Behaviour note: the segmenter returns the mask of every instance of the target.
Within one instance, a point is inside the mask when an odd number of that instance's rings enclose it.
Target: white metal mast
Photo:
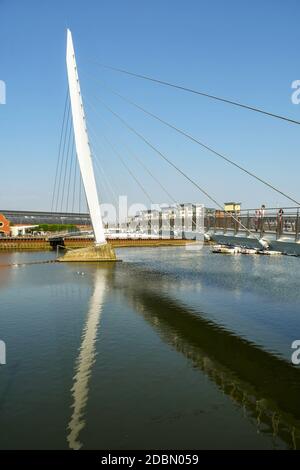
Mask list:
[[[105,244],[106,242],[102,220],[93,167],[92,158],[88,135],[84,110],[75,56],[71,31],[67,29],[67,44],[66,59],[70,98],[74,132],[76,149],[78,159],[89,210],[95,237],[95,241],[96,245]]]

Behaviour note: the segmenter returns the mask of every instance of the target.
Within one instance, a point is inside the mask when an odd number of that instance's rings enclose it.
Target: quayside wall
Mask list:
[[[90,246],[94,243],[92,238],[74,237],[59,240],[49,240],[45,237],[17,237],[13,238],[6,237],[4,238],[0,238],[0,251],[7,251],[11,250],[22,251],[49,251],[55,249],[57,245],[67,248],[80,248]],[[114,239],[108,240],[111,245],[116,248],[127,247],[147,247],[170,246],[180,246],[192,243],[194,241],[178,239],[139,239],[135,238],[133,239]]]

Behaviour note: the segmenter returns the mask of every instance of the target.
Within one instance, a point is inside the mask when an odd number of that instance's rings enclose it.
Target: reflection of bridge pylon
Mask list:
[[[97,333],[101,314],[103,307],[106,285],[106,281],[107,271],[100,269],[95,271],[94,283],[94,291],[90,301],[87,319],[82,338],[79,355],[77,361],[76,372],[72,389],[73,405],[73,413],[68,425],[69,432],[67,438],[70,448],[75,450],[80,449],[82,445],[79,440],[80,431],[85,427],[84,412],[88,400],[89,382],[90,376],[96,353],[95,349]]]
[[[95,245],[90,248],[86,248],[69,252],[60,261],[114,261],[116,258],[113,248],[106,242],[96,184],[91,153],[81,92],[77,66],[71,31],[67,29],[67,45],[66,58],[68,79],[71,108],[76,150],[83,183],[95,237]]]

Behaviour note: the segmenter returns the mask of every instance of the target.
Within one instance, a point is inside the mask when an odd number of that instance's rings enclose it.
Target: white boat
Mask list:
[[[282,255],[283,253],[279,251],[271,250],[261,250],[257,252],[259,253],[257,254],[264,255],[274,256]]]
[[[253,255],[255,254],[271,256],[277,256],[282,255],[282,252],[273,250],[261,250],[254,248],[241,247],[237,246],[218,245],[214,245],[212,248],[212,253],[228,254],[237,255],[235,254]]]
[[[240,253],[243,254],[249,255],[256,254],[257,254],[259,250],[255,248],[248,248],[242,247]]]
[[[212,253],[231,254],[239,254],[241,249],[239,248],[241,247],[232,247],[224,245],[214,245],[212,249]]]

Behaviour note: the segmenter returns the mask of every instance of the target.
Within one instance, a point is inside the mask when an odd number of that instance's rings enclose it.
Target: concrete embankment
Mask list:
[[[49,251],[55,249],[56,245],[63,246],[67,248],[82,248],[90,246],[93,244],[93,240],[89,238],[74,237],[59,241],[56,243],[51,242],[45,237],[19,237],[17,238],[0,238],[0,251],[7,251],[11,250],[22,251]],[[108,241],[114,248],[129,247],[148,247],[171,246],[181,246],[195,242],[189,240],[173,239],[113,239]]]

